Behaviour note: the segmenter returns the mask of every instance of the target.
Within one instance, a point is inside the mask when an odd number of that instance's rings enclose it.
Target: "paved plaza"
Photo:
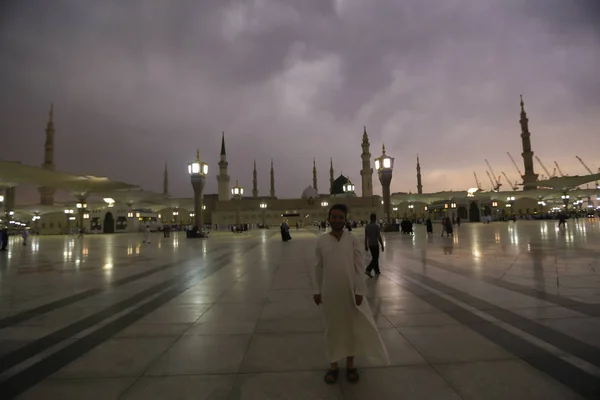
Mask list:
[[[415,236],[386,233],[386,250],[381,257],[382,277],[367,279],[368,299],[391,359],[391,366],[371,365],[358,359],[361,382],[349,385],[342,374],[337,385],[326,385],[322,378],[329,364],[325,358],[322,315],[312,301],[311,280],[317,229],[292,230],[293,241],[282,244],[277,229],[236,234],[220,232],[209,239],[186,240],[182,233],[166,239],[157,233],[150,244],[142,244],[142,234],[100,235],[77,239],[64,236],[34,237],[26,247],[15,236],[8,252],[0,255],[0,398],[5,399],[164,399],[229,400],[437,399],[552,400],[600,398],[600,221],[569,220],[566,229],[558,231],[555,221],[519,221],[515,223],[463,224],[454,237],[426,236],[423,226],[417,226]],[[362,229],[353,231],[362,239]]]

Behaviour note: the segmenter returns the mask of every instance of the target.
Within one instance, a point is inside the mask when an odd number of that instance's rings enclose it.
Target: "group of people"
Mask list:
[[[444,236],[444,232],[448,236],[453,236],[453,225],[454,225],[453,221],[450,217],[446,217],[441,220],[442,228],[441,236]],[[425,222],[427,234],[433,234],[433,225],[432,221],[430,217],[428,217]],[[460,226],[460,218],[454,221]]]
[[[0,232],[0,251],[8,251],[7,246],[8,248],[9,238],[9,233],[8,228],[3,228]],[[28,243],[29,233],[27,229],[25,229],[21,232],[21,236],[23,240],[23,246],[26,246]]]

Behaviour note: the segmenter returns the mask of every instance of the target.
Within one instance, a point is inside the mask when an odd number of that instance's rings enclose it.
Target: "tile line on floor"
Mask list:
[[[400,272],[401,275],[409,276],[428,286],[436,289],[443,293],[501,321],[508,324],[560,349],[569,353],[595,366],[600,367],[600,349],[553,329],[489,302],[469,294],[454,287],[445,284],[422,274],[404,268]]]
[[[568,298],[525,286],[515,283],[502,280],[488,276],[481,276],[473,272],[467,271],[453,266],[447,265],[437,260],[427,259],[428,265],[459,275],[478,280],[488,284],[533,298],[544,301],[585,314],[592,317],[600,316],[600,305],[591,304]],[[422,261],[419,257],[403,254],[404,257],[414,261]]]
[[[115,304],[105,308],[55,331],[26,345],[0,357],[0,373],[5,371],[22,362],[40,352],[49,348],[62,341],[72,337],[81,332],[111,317],[127,308],[136,304],[151,296],[157,291],[163,290],[183,279],[194,276],[195,271],[191,271],[166,280],[143,290]],[[213,262],[218,262],[227,259],[228,255],[226,254],[215,259]]]
[[[232,400],[234,393],[235,385],[237,381],[239,376],[242,374],[241,371],[243,364],[249,352],[251,346],[252,340],[256,332],[258,325],[258,320],[260,320],[260,317],[266,306],[267,302],[264,302],[261,307],[261,311],[258,315],[258,318],[255,324],[245,349],[238,368],[235,374],[236,377],[227,397],[228,400]],[[279,255],[279,263],[277,263],[277,267],[273,273],[272,272],[272,277],[268,287],[267,292],[270,291],[278,271],[281,269],[281,262],[283,255],[282,247],[282,243],[279,243],[278,245]]]
[[[208,269],[193,272],[180,278],[180,282],[175,284],[175,288],[168,289],[158,297],[138,307],[131,312],[101,327],[97,330],[77,340],[70,345],[0,383],[0,390],[7,399],[13,398],[36,384],[45,378],[105,341],[119,331],[127,327],[136,321],[165,304],[201,280],[206,278],[219,270],[229,263],[229,260],[224,260]],[[259,245],[256,243],[245,248],[244,253],[250,251]]]
[[[94,288],[41,305],[9,316],[4,318],[0,319],[0,330],[26,321],[39,316],[77,303],[81,301],[92,297],[96,295],[109,292],[111,290],[150,276],[155,274],[178,266],[190,261],[187,259],[182,259],[177,261],[159,266],[152,269],[122,278],[107,286],[98,288]]]
[[[398,285],[413,293],[424,301],[441,310],[458,307],[465,313],[456,313],[449,316],[461,323],[474,320],[481,323],[467,325],[468,328],[474,331],[518,357],[530,365],[585,397],[589,399],[597,399],[600,394],[600,382],[596,377],[553,354],[541,347],[525,340],[521,337],[490,322],[468,309],[450,301],[435,293],[427,283],[415,283],[405,279]],[[535,357],[522,355],[524,349],[530,354],[536,353]],[[422,295],[422,288],[432,293],[428,296]],[[468,315],[468,320],[464,317]]]

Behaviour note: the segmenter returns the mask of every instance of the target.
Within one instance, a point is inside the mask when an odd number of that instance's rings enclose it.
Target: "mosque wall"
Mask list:
[[[366,197],[324,196],[324,197],[304,199],[287,199],[247,198],[225,202],[218,202],[212,214],[211,223],[226,226],[236,224],[236,216],[239,212],[240,223],[259,224],[278,225],[284,220],[288,220],[291,225],[300,220],[304,226],[326,219],[329,208],[334,204],[339,203],[347,205],[349,209],[349,218],[353,220],[368,220],[371,213],[382,215],[383,209],[380,196]],[[260,208],[261,203],[267,203],[267,209]]]
[[[163,228],[157,213],[146,212],[142,212],[126,208],[120,209],[116,207],[114,208],[104,208],[92,210],[87,210],[83,215],[83,226],[86,234],[93,233],[113,233],[140,232],[145,230],[147,225],[153,231]],[[77,209],[72,209],[72,212],[66,213],[64,210],[42,214],[40,219],[32,222],[31,227],[32,231],[37,232],[42,235],[71,234],[78,234],[78,216]]]

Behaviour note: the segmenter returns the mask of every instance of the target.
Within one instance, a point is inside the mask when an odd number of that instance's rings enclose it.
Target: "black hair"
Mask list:
[[[375,213],[371,213],[370,216],[370,221],[375,222],[376,220],[376,215]]]
[[[348,209],[348,208],[345,204],[341,204],[337,203],[339,204],[335,204],[329,209],[328,218],[332,217],[331,216],[331,212],[334,210],[339,210],[343,212],[345,217],[347,217]]]

